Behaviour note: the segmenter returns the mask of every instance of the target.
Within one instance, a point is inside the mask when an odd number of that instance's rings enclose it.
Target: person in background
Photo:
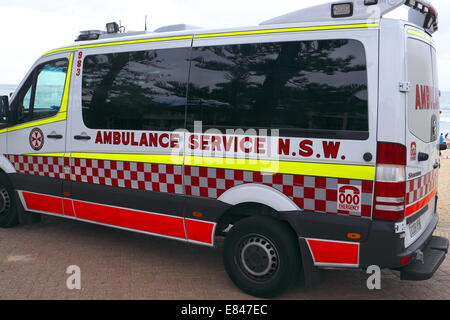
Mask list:
[[[449,135],[449,133],[447,133],[444,139],[444,135],[442,134],[441,133],[440,140],[440,144],[444,144],[448,146],[447,147],[449,146],[448,140],[447,139]],[[442,151],[439,152],[440,157],[442,157]],[[444,158],[448,159],[447,156]]]

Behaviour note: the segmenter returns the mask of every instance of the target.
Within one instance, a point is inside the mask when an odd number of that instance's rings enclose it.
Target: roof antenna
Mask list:
[[[145,15],[145,31],[147,31],[147,15]]]
[[[125,27],[123,25],[122,27],[121,20],[119,20],[119,27],[120,33],[125,33],[126,31]]]

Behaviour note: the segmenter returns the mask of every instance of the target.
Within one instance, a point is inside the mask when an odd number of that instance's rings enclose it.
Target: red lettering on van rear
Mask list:
[[[439,91],[434,88],[429,86],[423,85],[416,85],[416,110],[430,110],[439,109],[439,101],[438,96],[439,96],[438,92]]]

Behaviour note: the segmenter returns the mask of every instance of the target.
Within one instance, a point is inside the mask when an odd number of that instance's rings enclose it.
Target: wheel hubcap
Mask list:
[[[278,253],[273,243],[264,237],[259,235],[253,235],[244,239],[241,242],[239,249],[240,266],[246,275],[254,280],[262,281],[272,277],[278,270],[279,264],[279,258]]]
[[[6,189],[2,186],[0,186],[0,215],[5,214],[8,210],[9,209],[11,204],[10,197]]]

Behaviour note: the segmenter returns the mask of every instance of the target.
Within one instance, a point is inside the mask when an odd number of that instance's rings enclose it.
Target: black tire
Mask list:
[[[270,218],[262,217],[252,217],[241,221],[230,231],[224,241],[223,256],[225,268],[229,276],[236,286],[246,293],[260,298],[272,298],[284,292],[297,283],[301,272],[301,259],[298,241],[294,233],[287,224]]]
[[[11,228],[17,226],[19,223],[18,215],[15,198],[15,192],[8,178],[4,173],[0,173],[0,228]]]

